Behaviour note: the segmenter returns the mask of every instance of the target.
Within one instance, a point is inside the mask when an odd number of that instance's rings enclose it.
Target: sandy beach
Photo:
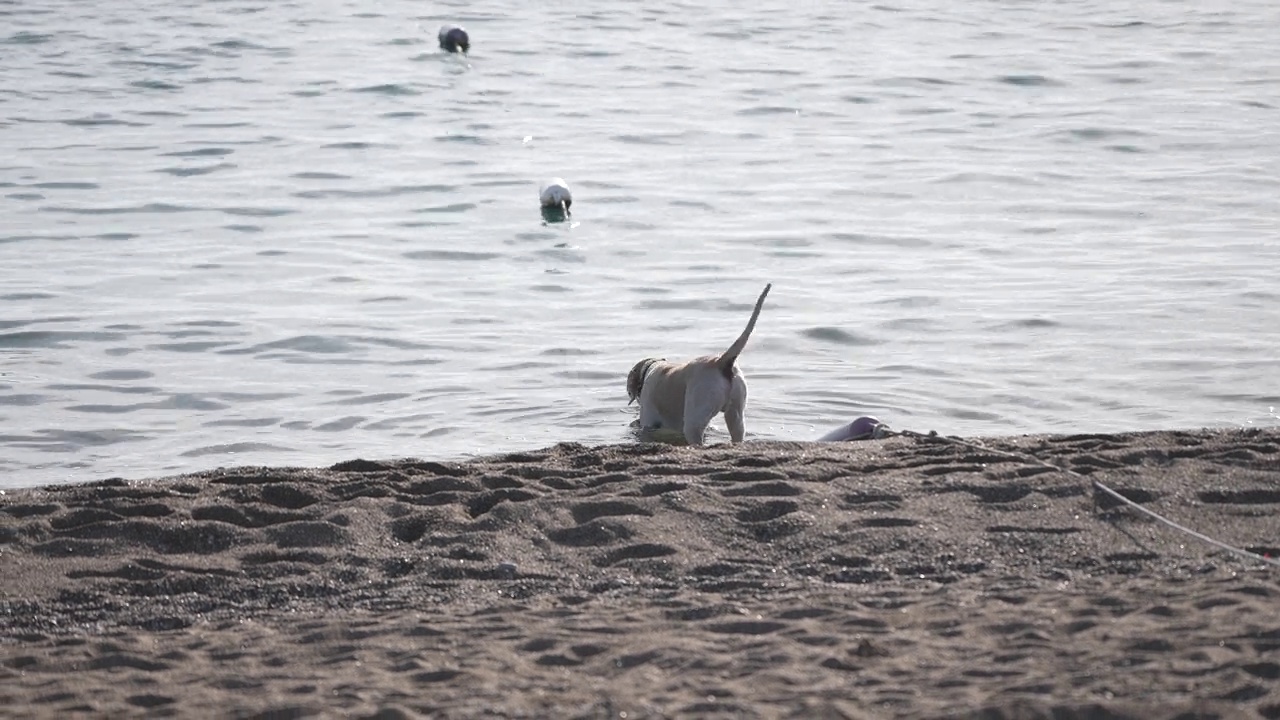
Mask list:
[[[0,497],[0,713],[4,717],[567,718],[1280,718],[1280,568],[1223,551],[1165,526],[1094,490],[1086,475],[1163,516],[1251,553],[1280,557],[1280,429],[975,438],[991,452],[938,440],[900,437],[846,444],[757,442],[699,449],[642,444],[590,447],[571,444],[465,462],[351,460],[326,469],[241,467],[175,477],[8,491]],[[994,451],[1020,452],[1080,474],[1053,470]]]

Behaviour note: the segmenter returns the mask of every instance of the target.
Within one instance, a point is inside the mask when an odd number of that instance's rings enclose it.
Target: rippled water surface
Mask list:
[[[629,439],[625,372],[646,354],[678,359],[722,350],[738,334],[763,283],[775,285],[742,363],[750,381],[749,438],[809,439],[864,413],[899,427],[968,435],[1278,424],[1280,362],[1280,3],[1249,0],[1225,6],[1176,2],[774,3],[607,2],[582,12],[530,3],[176,2],[0,2],[0,486],[144,476],[240,464],[324,464],[357,456],[457,458],[568,441],[603,443]],[[539,181],[558,174],[575,188],[572,223],[544,223],[536,204]],[[442,54],[434,39],[441,22],[461,22],[473,36],[471,57]],[[728,440],[718,420],[711,440]]]

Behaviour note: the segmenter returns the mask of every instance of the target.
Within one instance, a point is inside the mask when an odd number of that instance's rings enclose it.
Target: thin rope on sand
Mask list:
[[[941,436],[935,432],[927,433],[920,433],[908,430],[899,430],[888,433],[931,442],[944,442],[984,452],[993,453],[1066,473],[1090,482],[1095,489],[1104,493],[1130,508],[1144,514],[1165,525],[1218,548],[1250,560],[1280,568],[1280,559],[1275,559],[1246,550],[1215,539],[1171,520],[1128,498],[1100,481],[1088,477],[1076,471],[1047,462],[1029,453],[1001,450],[953,437]]]

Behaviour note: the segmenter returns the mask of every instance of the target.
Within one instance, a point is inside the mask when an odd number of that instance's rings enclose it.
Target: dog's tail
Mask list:
[[[767,284],[757,300],[751,316],[744,330],[734,343],[718,358],[717,365],[721,372],[728,378],[732,378],[736,360],[744,349],[749,337],[753,330],[764,303],[765,299],[771,288],[771,284]]]

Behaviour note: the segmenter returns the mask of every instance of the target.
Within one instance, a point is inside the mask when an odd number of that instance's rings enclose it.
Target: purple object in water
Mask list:
[[[890,428],[872,416],[862,416],[850,423],[826,434],[819,438],[818,441],[825,442],[834,442],[884,438],[890,432]]]

